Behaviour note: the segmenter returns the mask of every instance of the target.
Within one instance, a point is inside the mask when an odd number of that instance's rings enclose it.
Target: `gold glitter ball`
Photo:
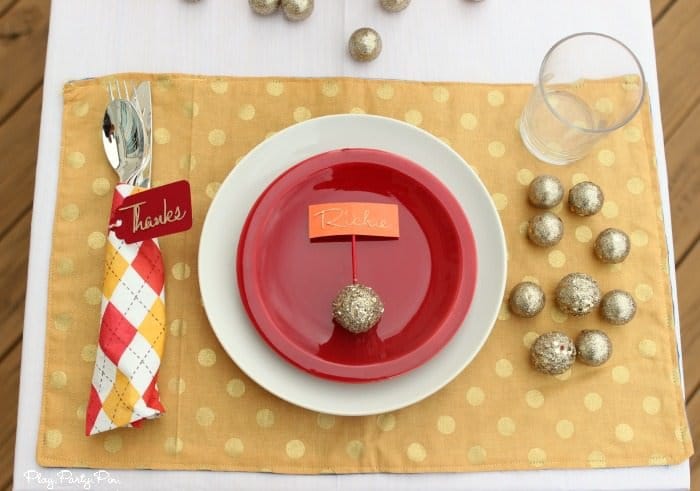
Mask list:
[[[601,293],[597,282],[589,275],[577,272],[566,275],[558,284],[555,291],[555,297],[556,303],[559,309],[566,314],[574,316],[581,316],[587,314],[599,305],[601,298]]]
[[[529,220],[527,232],[528,238],[535,244],[542,247],[549,247],[558,243],[563,237],[564,226],[562,220],[555,214],[551,212],[545,212],[534,216]]]
[[[627,234],[621,230],[613,228],[607,228],[601,232],[595,240],[594,249],[596,255],[603,263],[620,263],[624,261],[630,252],[630,240]]]
[[[601,315],[603,319],[612,324],[617,325],[625,324],[632,320],[636,313],[636,303],[633,298],[628,292],[621,290],[612,290],[604,295],[601,301],[600,308]]]
[[[351,56],[354,60],[363,62],[372,61],[378,57],[382,49],[382,43],[381,38],[375,30],[367,27],[363,27],[353,32],[349,40],[349,44],[348,48]]]
[[[301,21],[306,19],[312,14],[314,7],[314,0],[281,0],[281,7],[286,18],[291,21]]]
[[[409,5],[411,0],[380,0],[380,4],[383,9],[389,12],[398,12],[404,10]]]
[[[262,15],[269,15],[277,11],[280,5],[280,0],[249,0],[249,5],[252,10],[257,14]]]
[[[543,373],[551,375],[558,375],[563,373],[569,369],[574,363],[576,356],[576,349],[572,340],[564,333],[557,331],[552,331],[541,335],[532,343],[530,350],[530,360],[535,369]]]
[[[512,289],[509,299],[509,306],[511,311],[518,316],[529,318],[534,316],[541,312],[545,304],[545,295],[540,286],[533,282],[526,281],[518,284]]]
[[[531,204],[538,208],[547,209],[552,208],[559,204],[563,198],[564,194],[564,188],[561,182],[557,177],[549,175],[541,175],[532,180],[528,188],[528,199]]]
[[[573,186],[569,192],[568,199],[569,209],[578,216],[589,216],[598,213],[602,208],[604,201],[604,196],[602,191],[599,186],[589,181],[584,181]]]
[[[333,319],[342,327],[355,334],[366,332],[378,323],[384,312],[384,306],[380,298],[372,288],[358,283],[344,287],[335,298],[332,303],[332,309]]]
[[[599,366],[605,363],[612,356],[612,344],[608,336],[603,331],[597,330],[582,330],[576,338],[575,345],[578,359],[585,364],[592,366]]]

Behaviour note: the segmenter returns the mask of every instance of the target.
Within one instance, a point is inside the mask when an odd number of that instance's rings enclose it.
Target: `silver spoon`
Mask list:
[[[109,163],[118,175],[121,182],[133,184],[144,161],[145,147],[143,123],[137,110],[129,100],[117,98],[111,101],[106,108],[102,128],[102,136],[103,144]]]

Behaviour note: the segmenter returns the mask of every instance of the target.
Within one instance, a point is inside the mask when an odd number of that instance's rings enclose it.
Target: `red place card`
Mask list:
[[[188,181],[182,180],[136,193],[127,197],[119,207],[114,210],[111,219],[110,229],[114,231],[117,237],[128,243],[133,243],[188,230],[192,225],[192,212],[190,188]]]
[[[399,224],[398,205],[394,204],[355,202],[346,202],[342,203],[328,203],[308,205],[309,238],[313,238],[344,235],[351,235],[389,237],[399,237]]]

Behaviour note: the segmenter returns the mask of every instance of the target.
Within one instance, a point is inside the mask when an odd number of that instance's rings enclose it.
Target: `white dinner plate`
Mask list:
[[[309,120],[284,129],[252,149],[229,174],[220,187],[208,211],[201,234],[198,262],[200,288],[204,307],[212,327],[223,348],[244,373],[268,391],[289,402],[311,410],[338,415],[364,415],[381,413],[401,408],[419,401],[440,389],[461,372],[479,351],[493,327],[502,301],[506,277],[506,250],[504,234],[498,214],[485,187],[464,160],[447,145],[423,130],[390,118],[366,115],[334,115]],[[292,166],[314,155],[336,149],[353,147],[379,149],[400,155],[426,168],[445,184],[462,207],[472,228],[477,250],[477,278],[474,297],[466,317],[451,341],[426,363],[403,375],[371,383],[356,384],[337,382],[312,376],[286,362],[263,340],[247,315],[240,298],[236,274],[236,256],[240,234],[248,213],[259,196],[275,178]]]

